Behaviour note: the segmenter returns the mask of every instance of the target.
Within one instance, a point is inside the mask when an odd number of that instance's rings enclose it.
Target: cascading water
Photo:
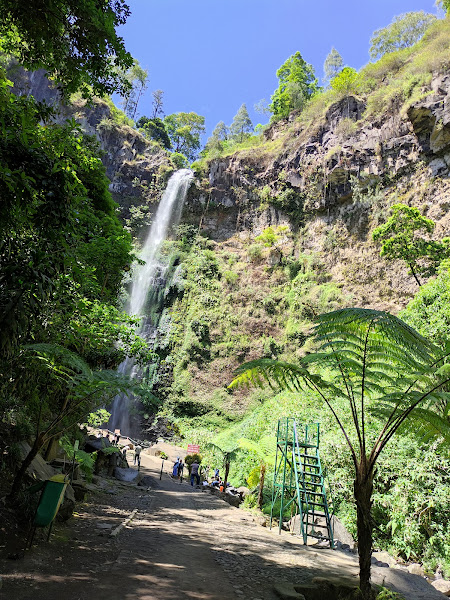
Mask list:
[[[159,252],[171,226],[178,224],[181,217],[182,209],[193,174],[189,169],[182,169],[177,171],[171,176],[155,215],[140,256],[140,258],[146,263],[137,267],[133,275],[129,300],[126,307],[128,314],[141,317],[140,335],[149,342],[154,335],[154,327],[144,313],[151,311],[147,298],[151,289],[164,284],[165,266],[159,261]],[[114,399],[111,409],[111,417],[108,425],[111,430],[120,429],[123,435],[133,435],[132,420],[130,416],[133,406],[134,400],[125,394],[120,394]],[[127,358],[119,367],[119,373],[135,377],[139,374],[139,366],[135,364],[133,359]]]

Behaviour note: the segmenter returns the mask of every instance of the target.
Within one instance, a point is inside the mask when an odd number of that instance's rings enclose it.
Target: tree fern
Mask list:
[[[355,468],[355,481],[354,485],[357,513],[361,589],[365,598],[370,598],[370,560],[372,540],[371,501],[375,465],[381,451],[414,410],[422,408],[421,416],[434,405],[448,401],[444,387],[450,380],[450,368],[446,363],[447,353],[441,350],[400,319],[388,313],[371,309],[347,308],[321,315],[317,320],[313,333],[318,351],[303,358],[296,365],[265,359],[249,362],[238,368],[230,388],[245,385],[269,385],[273,388],[287,389],[294,392],[306,387],[312,389],[320,396],[334,416],[347,442]],[[366,420],[373,415],[380,419],[380,427],[375,440],[369,445],[366,429]],[[429,414],[428,424],[436,429],[444,423]],[[346,428],[349,414],[353,428]]]

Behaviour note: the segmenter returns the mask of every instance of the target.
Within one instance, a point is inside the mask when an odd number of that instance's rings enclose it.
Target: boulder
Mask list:
[[[347,544],[353,552],[356,547],[356,543],[352,536],[340,520],[334,514],[331,518],[331,522],[333,531],[333,537],[335,542],[338,541],[342,544]]]
[[[359,587],[359,580],[357,576],[331,576],[329,577],[315,577],[307,584],[294,585],[295,590],[309,599],[307,600],[319,600],[343,598],[353,598]]]
[[[242,502],[240,496],[222,492],[216,487],[209,487],[205,486],[204,489],[209,490],[212,494],[217,496],[232,506],[236,507],[236,508],[240,506],[241,502]]]
[[[286,583],[276,583],[274,586],[274,591],[277,596],[283,600],[305,600],[305,596],[301,593],[297,592],[292,583]]]
[[[242,498],[244,498],[251,494],[250,489],[244,486],[239,486],[236,491],[240,494]]]
[[[101,450],[106,447],[112,446],[110,442],[106,437],[102,437],[98,438],[94,436],[90,436],[85,442],[84,451],[90,453]]]
[[[84,501],[87,491],[86,485],[84,481],[80,479],[72,481],[72,487],[74,492],[75,500],[79,502],[80,501]]]
[[[449,581],[442,579],[438,579],[436,580],[431,582],[431,585],[445,596],[450,597],[450,581]]]
[[[138,483],[139,486],[148,487],[155,487],[155,481],[153,477],[146,475],[148,476],[143,476]]]
[[[116,467],[114,471],[114,477],[120,481],[128,482],[132,482],[133,481],[138,477],[139,473],[138,471],[130,468],[124,468]]]
[[[407,568],[408,572],[412,574],[422,576],[422,577],[425,575],[423,567],[419,564],[417,563],[413,563],[407,566]]]

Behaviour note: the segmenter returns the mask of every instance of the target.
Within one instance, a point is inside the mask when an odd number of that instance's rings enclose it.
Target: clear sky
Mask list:
[[[128,50],[149,73],[149,89],[137,108],[140,116],[151,112],[151,91],[157,89],[164,90],[164,108],[166,114],[193,111],[204,116],[208,136],[218,122],[222,120],[229,125],[241,104],[246,104],[254,124],[268,120],[254,112],[253,105],[264,97],[268,100],[277,86],[276,71],[289,56],[299,50],[307,62],[312,64],[319,79],[323,77],[323,62],[333,45],[342,56],[345,64],[358,69],[369,61],[369,41],[374,30],[389,24],[394,16],[405,12],[422,10],[435,13],[434,0],[181,0],[128,0],[132,13],[127,23],[118,30]]]

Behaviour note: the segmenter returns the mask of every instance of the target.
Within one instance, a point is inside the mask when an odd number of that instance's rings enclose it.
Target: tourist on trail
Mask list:
[[[219,468],[215,468],[214,473],[214,478],[217,480],[219,477]]]
[[[184,464],[181,458],[179,460],[177,474],[179,478],[182,478],[184,466]]]
[[[177,478],[178,476],[178,468],[180,460],[180,459],[181,458],[177,457],[176,461],[173,466],[172,476],[173,478]]]
[[[195,476],[197,486],[198,485],[200,485],[200,479],[199,470],[200,464],[196,461],[194,461],[191,466],[191,473],[190,482],[192,487],[194,484],[194,478]]]
[[[122,449],[122,455],[124,459],[126,459],[126,455],[128,450],[131,448],[129,447],[131,446],[127,445]]]
[[[142,449],[142,448],[139,443],[135,448],[134,461],[134,465],[138,464],[138,468],[140,468],[140,457]]]

